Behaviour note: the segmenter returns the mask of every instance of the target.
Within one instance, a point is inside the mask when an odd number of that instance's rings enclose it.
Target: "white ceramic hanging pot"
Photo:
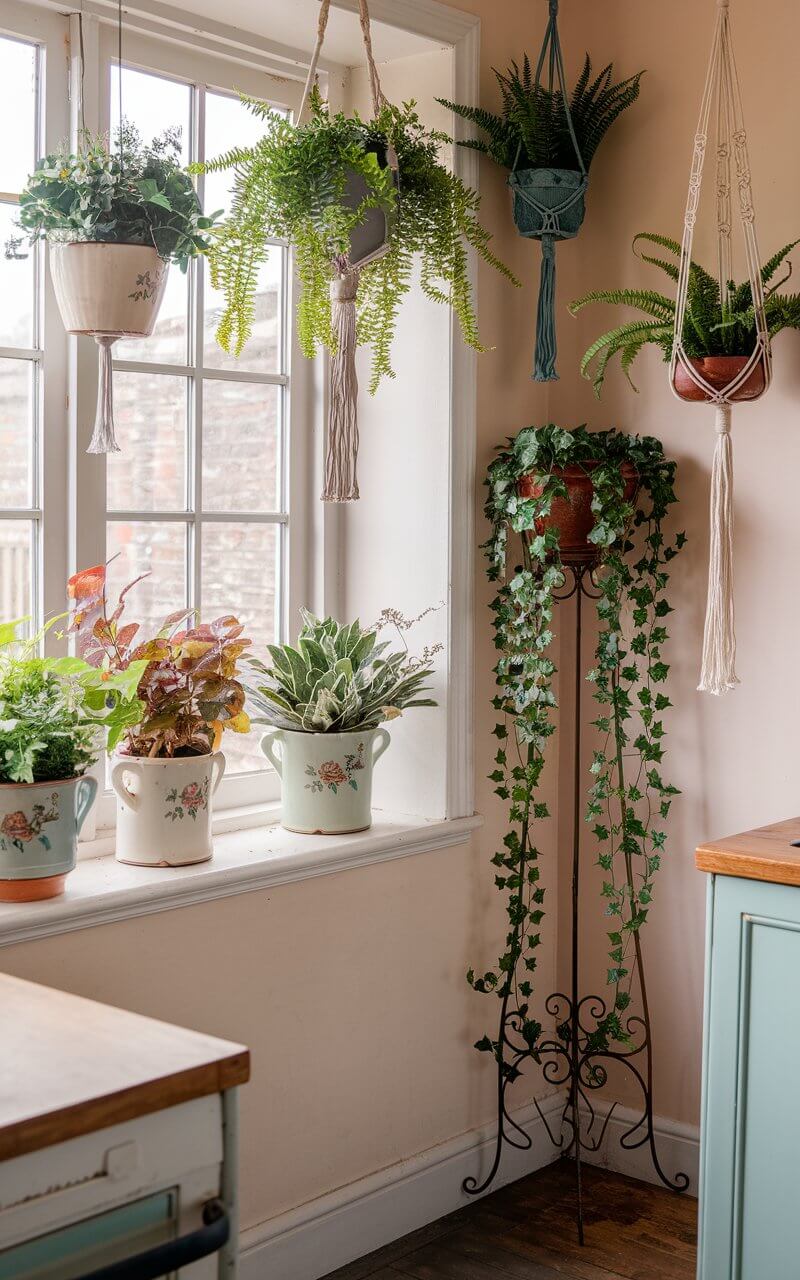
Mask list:
[[[225,771],[225,760],[221,751],[209,754],[167,759],[117,756],[111,774],[112,786],[117,796],[116,859],[121,862],[137,865],[173,867],[208,861],[212,856],[211,820],[212,798]]]
[[[371,806],[373,765],[387,749],[391,738],[383,727],[356,732],[334,733],[307,733],[273,729],[262,738],[262,748],[282,779],[282,825],[285,829],[302,833],[327,835],[351,833],[370,828],[372,821]]]
[[[100,350],[97,407],[93,434],[87,453],[105,453],[119,451],[114,428],[111,347],[119,338],[151,336],[166,288],[168,266],[153,247],[133,244],[100,242],[76,242],[72,243],[50,243],[50,269],[54,290],[65,328],[70,334],[94,336]]]
[[[54,897],[64,892],[66,875],[76,866],[77,836],[97,794],[97,782],[92,776],[36,783],[13,783],[0,785],[0,901],[36,901]]]

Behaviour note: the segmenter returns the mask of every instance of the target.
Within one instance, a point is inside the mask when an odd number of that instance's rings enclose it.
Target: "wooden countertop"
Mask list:
[[[702,871],[781,884],[800,886],[800,848],[793,847],[793,842],[800,841],[800,816],[714,842],[703,844],[697,848],[695,857],[696,865]]]
[[[0,974],[0,1160],[4,1160],[247,1082],[249,1075],[249,1051],[242,1046],[19,979]]]

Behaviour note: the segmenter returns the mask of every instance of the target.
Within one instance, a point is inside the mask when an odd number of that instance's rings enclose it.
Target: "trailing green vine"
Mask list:
[[[496,967],[479,976],[470,970],[467,978],[476,991],[497,993],[502,1002],[499,1032],[479,1039],[475,1047],[496,1057],[504,1085],[519,1076],[522,1060],[537,1053],[544,1031],[530,1009],[545,900],[539,872],[538,824],[550,815],[539,789],[557,704],[553,684],[556,667],[551,655],[553,604],[565,581],[556,529],[546,523],[554,498],[569,496],[561,469],[578,463],[592,476],[595,524],[590,538],[600,552],[595,578],[599,626],[594,667],[588,674],[599,710],[593,722],[600,738],[592,760],[586,815],[595,840],[606,915],[610,918],[608,980],[614,996],[589,1036],[589,1047],[596,1052],[628,1038],[622,1015],[631,1001],[631,951],[647,917],[665,841],[663,825],[677,789],[662,777],[664,713],[671,704],[664,690],[670,668],[663,655],[667,634],[669,565],[686,540],[682,532],[668,542],[661,526],[674,501],[674,465],[655,438],[630,436],[612,430],[592,433],[582,427],[569,431],[550,425],[526,428],[507,442],[489,468],[485,512],[493,528],[485,547],[489,580],[500,584],[492,604],[494,641],[498,654],[494,708],[499,714],[495,768],[490,777],[500,798],[508,803],[509,830],[492,860],[497,888],[507,895],[508,933]],[[639,476],[635,501],[625,500],[624,463],[632,464]],[[509,575],[509,533],[521,535],[521,560]],[[519,482],[531,473],[537,477],[539,496],[520,497]],[[562,1023],[556,1034],[567,1041],[571,1029]]]

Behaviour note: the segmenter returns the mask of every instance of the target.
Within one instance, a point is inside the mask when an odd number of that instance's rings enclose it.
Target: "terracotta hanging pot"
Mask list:
[[[119,450],[114,433],[111,348],[116,339],[128,337],[149,337],[153,332],[166,287],[168,266],[153,247],[126,243],[80,242],[81,243],[50,243],[50,267],[54,290],[65,328],[70,334],[94,336],[100,350],[97,411],[89,453],[115,452]]]
[[[708,356],[700,358],[687,358],[689,363],[703,380],[717,392],[724,391],[742,371],[750,360],[750,356]],[[702,387],[695,382],[681,360],[676,360],[672,381],[675,393],[682,400],[692,402],[709,402],[714,398]],[[763,361],[759,360],[740,386],[726,395],[726,400],[730,402],[753,400],[761,396],[766,389],[766,375]]]
[[[595,523],[595,515],[591,508],[593,489],[591,474],[601,463],[597,460],[552,469],[554,474],[563,479],[568,491],[568,498],[557,497],[553,500],[550,513],[535,520],[535,532],[540,535],[553,528],[558,531],[561,560],[567,564],[587,564],[597,559],[600,549],[588,539]],[[634,499],[638,486],[638,472],[631,463],[622,463],[621,470],[624,481],[624,498],[628,503]],[[537,474],[531,473],[519,479],[518,494],[524,498],[534,498],[542,495],[543,487]]]

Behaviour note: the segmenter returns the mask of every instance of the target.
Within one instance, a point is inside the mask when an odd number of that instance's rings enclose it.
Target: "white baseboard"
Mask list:
[[[610,1120],[600,1149],[595,1153],[584,1153],[585,1162],[609,1169],[646,1182],[662,1185],[653,1165],[648,1144],[632,1149],[620,1146],[620,1140],[637,1121],[640,1113],[627,1107],[616,1106]],[[687,1174],[690,1180],[688,1194],[697,1196],[699,1165],[699,1127],[660,1117],[654,1117],[654,1129],[658,1159],[665,1174],[672,1180],[681,1172]],[[596,1129],[600,1129],[610,1106],[593,1100],[597,1114]]]
[[[314,1280],[472,1202],[460,1187],[465,1176],[486,1174],[494,1152],[495,1126],[472,1131],[290,1211],[244,1232],[241,1239],[240,1280]],[[557,1157],[536,1107],[532,1104],[514,1113],[513,1118],[533,1141],[528,1151],[506,1148],[492,1191],[551,1163]],[[538,1102],[549,1122],[556,1127],[564,1098],[556,1093]]]

